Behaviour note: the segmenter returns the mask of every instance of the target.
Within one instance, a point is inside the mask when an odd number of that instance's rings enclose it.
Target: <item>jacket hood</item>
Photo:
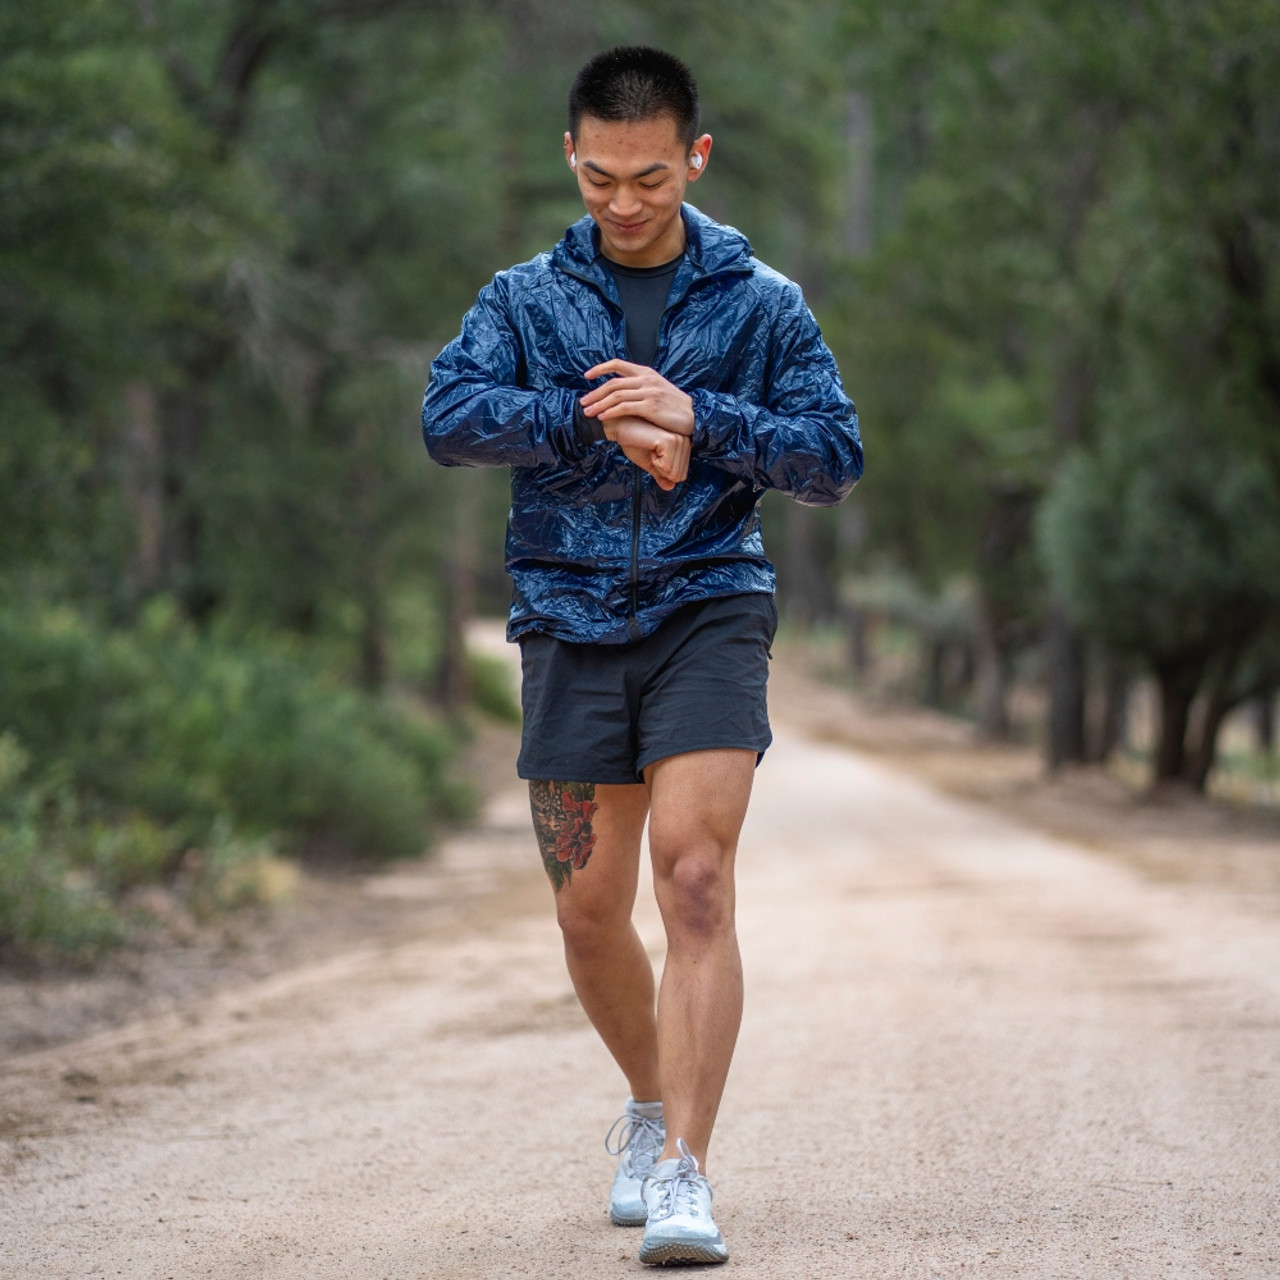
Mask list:
[[[686,231],[686,258],[693,270],[693,279],[700,279],[726,272],[749,273],[752,248],[745,235],[733,228],[716,222],[687,202],[680,207]],[[599,251],[599,229],[590,215],[585,215],[568,229],[553,251],[552,258],[556,266],[572,275],[603,284],[596,262]]]

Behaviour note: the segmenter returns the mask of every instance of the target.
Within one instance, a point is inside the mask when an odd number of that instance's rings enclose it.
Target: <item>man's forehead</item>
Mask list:
[[[672,115],[665,114],[636,121],[609,121],[583,114],[579,121],[574,141],[580,153],[587,154],[593,151],[624,152],[632,156],[646,150],[656,159],[669,157],[672,152],[683,151],[684,145],[677,123]]]

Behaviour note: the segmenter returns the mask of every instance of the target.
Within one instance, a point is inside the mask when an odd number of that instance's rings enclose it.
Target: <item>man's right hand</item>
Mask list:
[[[627,416],[615,418],[604,423],[605,437],[619,444],[630,461],[652,475],[661,488],[668,491],[687,478],[691,449],[689,438],[655,426],[644,418]]]

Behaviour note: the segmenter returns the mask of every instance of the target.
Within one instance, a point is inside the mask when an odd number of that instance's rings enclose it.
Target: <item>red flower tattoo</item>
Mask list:
[[[586,864],[597,841],[592,828],[592,820],[599,807],[594,798],[595,784],[548,781],[530,782],[531,811],[544,865],[557,892],[568,881],[573,870],[581,870]]]

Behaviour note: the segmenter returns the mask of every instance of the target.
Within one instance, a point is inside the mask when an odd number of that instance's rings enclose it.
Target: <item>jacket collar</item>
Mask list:
[[[672,295],[673,302],[695,283],[725,273],[746,273],[750,271],[751,246],[746,237],[734,228],[717,222],[686,202],[680,209],[686,230],[685,260],[673,282]],[[568,229],[553,251],[552,260],[558,268],[597,287],[610,299],[617,300],[611,274],[596,261],[599,251],[599,230],[590,215],[585,215]]]

